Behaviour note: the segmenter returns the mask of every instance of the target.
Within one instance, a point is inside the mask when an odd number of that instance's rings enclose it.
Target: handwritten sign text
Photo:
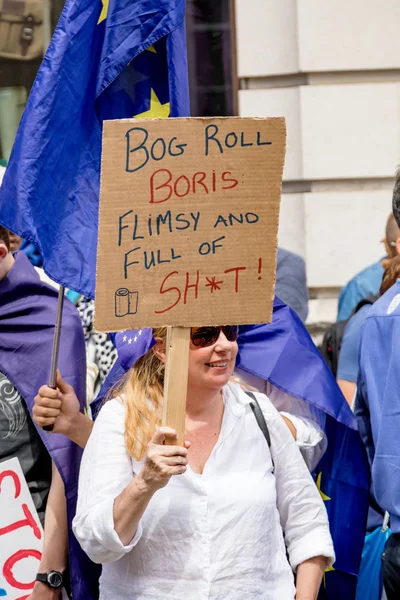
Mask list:
[[[206,119],[185,119],[108,121],[104,123],[96,301],[96,328],[104,331],[163,325],[193,326],[267,322],[271,319],[280,195],[285,149],[285,122],[283,118],[265,119],[230,118]]]

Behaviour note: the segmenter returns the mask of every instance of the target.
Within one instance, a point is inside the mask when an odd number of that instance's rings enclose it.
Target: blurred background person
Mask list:
[[[303,258],[296,254],[278,246],[277,259],[275,293],[277,297],[294,310],[303,322],[306,321],[308,313],[308,293],[305,262]]]
[[[342,289],[339,296],[337,321],[340,321],[348,319],[360,301],[369,296],[378,294],[381,283],[386,260],[390,259],[400,253],[400,230],[394,218],[393,214],[390,214],[387,220],[385,232],[385,236],[382,241],[384,244],[386,252],[386,256],[363,270],[352,278]]]
[[[370,310],[373,303],[373,296],[371,300],[362,305],[349,320],[345,328],[339,355],[337,377],[338,384],[351,407],[355,395],[358,372],[358,358],[359,344],[362,326]],[[378,295],[381,296],[396,283],[396,281],[400,276],[400,254],[391,259],[384,261],[386,265]]]

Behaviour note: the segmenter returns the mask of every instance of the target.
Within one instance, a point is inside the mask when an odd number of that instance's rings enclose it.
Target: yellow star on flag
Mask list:
[[[102,2],[102,9],[101,13],[99,17],[98,24],[99,24],[104,20],[106,19],[108,13],[109,1],[110,0],[101,0]]]
[[[169,117],[170,111],[170,103],[161,104],[153,89],[151,89],[150,107],[148,111],[135,115],[134,114],[134,118],[165,118]]]
[[[157,53],[156,50],[152,44],[151,47],[150,45],[147,49],[146,47],[146,50],[154,53]]]
[[[324,494],[321,490],[321,482],[322,472],[320,472],[317,478],[316,485],[320,493],[322,499],[325,501],[331,500],[331,498]]]

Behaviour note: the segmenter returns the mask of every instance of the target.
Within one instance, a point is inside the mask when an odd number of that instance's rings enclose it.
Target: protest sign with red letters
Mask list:
[[[271,321],[274,289],[278,225],[286,131],[284,118],[209,118],[105,121],[103,135],[96,296],[96,330],[115,331],[134,328],[171,325],[185,327],[208,325],[261,323]]]
[[[43,530],[18,459],[18,457],[0,463],[0,596],[8,600],[26,600],[31,594],[42,555],[43,541]]]

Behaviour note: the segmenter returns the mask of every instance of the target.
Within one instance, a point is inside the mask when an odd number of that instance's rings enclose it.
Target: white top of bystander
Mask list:
[[[113,502],[141,468],[141,463],[134,460],[127,453],[124,440],[125,407],[119,399],[109,400],[101,410],[85,450],[80,473],[78,506],[73,525],[75,533],[82,547],[95,562],[103,563],[100,587],[100,600],[159,600],[164,597],[179,600],[252,600],[292,600],[295,596],[292,568],[311,557],[322,555],[334,562],[334,554],[325,507],[291,434],[275,408],[264,394],[256,394],[267,421],[271,437],[274,466],[273,472],[270,450],[249,406],[250,399],[236,383],[229,383],[223,390],[225,409],[219,438],[206,464],[202,475],[194,474],[189,467],[184,475],[172,477],[167,486],[154,494],[143,516],[137,531],[129,546],[123,546],[113,526]],[[291,568],[287,560],[282,528],[285,532],[285,539]]]

